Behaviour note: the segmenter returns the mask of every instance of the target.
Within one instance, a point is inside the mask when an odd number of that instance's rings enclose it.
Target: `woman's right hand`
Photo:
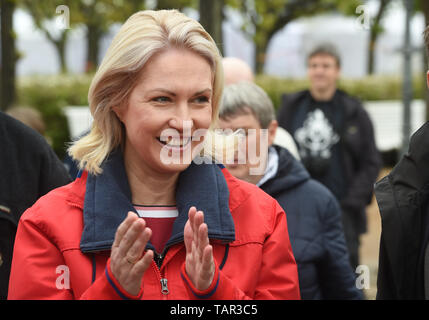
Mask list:
[[[133,212],[128,212],[127,218],[120,224],[116,232],[114,241],[111,252],[110,261],[110,268],[114,276],[119,283],[126,291],[132,295],[137,295],[140,291],[142,279],[144,273],[150,265],[153,258],[153,251],[149,250],[143,255],[144,250],[153,232],[146,225],[144,219],[140,218]]]

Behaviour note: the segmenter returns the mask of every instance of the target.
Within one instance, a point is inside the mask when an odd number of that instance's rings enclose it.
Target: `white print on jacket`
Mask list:
[[[294,135],[296,140],[300,147],[300,155],[303,157],[320,157],[326,159],[331,158],[331,153],[330,148],[339,141],[339,136],[333,129],[331,124],[320,109],[316,109],[315,111],[309,112],[306,119],[303,124],[303,127],[297,129]]]

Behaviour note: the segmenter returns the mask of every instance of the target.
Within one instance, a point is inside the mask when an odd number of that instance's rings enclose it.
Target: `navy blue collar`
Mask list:
[[[115,150],[102,165],[103,173],[95,176],[88,173],[83,213],[84,225],[80,245],[81,252],[89,252],[109,250],[113,243],[116,230],[119,225],[125,218],[128,212],[132,211],[137,213],[131,202],[131,194],[121,152]],[[209,238],[229,242],[235,240],[235,231],[234,224],[229,207],[229,191],[224,177],[218,165],[214,164],[197,164],[193,162],[187,169],[180,174],[176,191],[176,203],[179,214],[173,226],[172,236],[167,243],[166,247],[183,241],[183,230],[188,218],[188,211],[191,206],[203,211],[208,228]],[[153,250],[153,246],[149,243],[147,247]]]

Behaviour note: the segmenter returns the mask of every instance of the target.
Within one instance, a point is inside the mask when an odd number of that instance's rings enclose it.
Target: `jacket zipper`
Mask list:
[[[153,265],[158,276],[158,280],[160,281],[161,287],[161,292],[163,295],[163,299],[167,299],[167,295],[169,294],[168,284],[168,280],[167,279],[163,273],[161,273],[161,267],[169,248],[170,248],[172,244],[168,244],[160,254],[158,254],[154,251],[155,254],[153,260]]]
[[[161,286],[161,292],[163,296],[162,296],[164,300],[167,300],[167,296],[169,293],[168,285],[168,281],[161,272],[156,263],[154,259],[152,262],[152,266],[160,282]]]

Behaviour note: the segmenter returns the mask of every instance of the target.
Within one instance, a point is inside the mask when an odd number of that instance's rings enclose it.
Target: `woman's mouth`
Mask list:
[[[173,138],[169,137],[168,139],[162,139],[159,137],[157,137],[157,139],[163,146],[168,148],[180,150],[180,149],[184,149],[190,145],[193,138],[189,137]]]

